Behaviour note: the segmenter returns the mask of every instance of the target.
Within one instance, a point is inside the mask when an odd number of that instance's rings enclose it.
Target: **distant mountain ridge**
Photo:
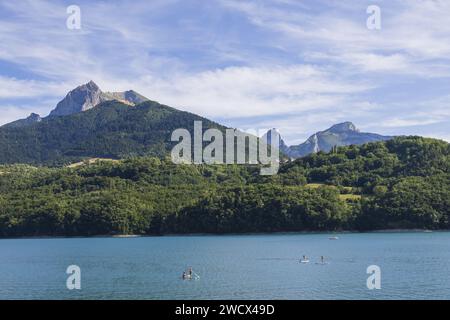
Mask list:
[[[280,146],[280,150],[288,156],[292,158],[298,158],[303,157],[312,153],[316,153],[320,151],[329,152],[335,147],[351,145],[360,145],[371,142],[384,141],[392,139],[392,136],[385,136],[373,133],[360,132],[352,122],[344,122],[334,125],[326,130],[317,132],[308,138],[305,142],[298,145],[287,146],[281,138]]]

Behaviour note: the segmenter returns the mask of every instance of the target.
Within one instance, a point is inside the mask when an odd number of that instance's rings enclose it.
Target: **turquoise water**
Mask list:
[[[181,236],[126,238],[68,238],[46,239],[0,239],[0,299],[7,299],[432,299],[450,299],[450,232],[431,233],[388,233],[340,234],[338,240],[328,240],[329,234],[296,234],[221,236]],[[66,267],[74,264],[81,268],[81,290],[67,290],[66,285]],[[378,265],[381,269],[381,290],[368,290],[366,284],[367,277],[366,270],[369,265]],[[201,278],[195,281],[181,281],[181,272],[190,265]],[[310,264],[300,264],[299,259],[304,254],[311,258]],[[315,264],[324,255],[328,264],[323,265]]]

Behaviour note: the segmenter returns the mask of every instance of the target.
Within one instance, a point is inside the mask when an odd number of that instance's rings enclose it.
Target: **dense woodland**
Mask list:
[[[276,176],[260,176],[258,166],[228,165],[175,165],[170,160],[152,157],[139,157],[116,161],[100,161],[75,167],[36,167],[28,165],[0,165],[0,237],[59,235],[146,234],[153,235],[173,233],[223,233],[331,230],[366,230],[399,228],[450,229],[450,176],[449,144],[442,141],[417,137],[400,137],[388,141],[356,146],[341,147],[331,153],[318,153],[284,164]]]
[[[85,158],[96,157],[118,159],[131,156],[146,156],[163,157],[168,154],[176,143],[169,140],[174,129],[185,128],[192,132],[194,121],[202,121],[204,129],[211,128],[225,129],[225,127],[207,119],[191,113],[181,111],[150,100],[133,107],[114,100],[105,102],[87,111],[59,117],[48,117],[39,122],[23,127],[0,126],[0,164],[7,164],[23,163],[36,165],[59,166],[79,161]]]

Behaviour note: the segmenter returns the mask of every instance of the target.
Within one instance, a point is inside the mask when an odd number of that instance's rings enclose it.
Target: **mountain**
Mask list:
[[[34,123],[42,121],[42,119],[39,115],[35,113],[31,113],[30,116],[24,119],[17,120],[13,122],[4,125],[4,127],[11,127],[9,128],[16,127],[22,127],[30,125]]]
[[[149,99],[132,90],[121,92],[103,92],[94,81],[90,81],[87,83],[79,86],[68,93],[64,99],[60,101],[50,113],[49,117],[69,115],[89,110],[103,102],[116,100],[130,106],[134,106],[141,103],[149,100]],[[36,122],[40,122],[42,119],[38,114],[32,113],[28,118],[15,121],[4,125],[3,127],[22,127],[27,126]]]
[[[0,127],[0,163],[24,163],[52,165],[68,163],[90,157],[120,158],[139,155],[166,156],[174,144],[170,141],[171,134],[175,129],[182,128],[193,130],[193,122],[198,120],[203,122],[204,129],[211,128],[225,129],[225,127],[207,119],[154,102],[132,90],[121,92],[103,92],[92,80],[72,90],[57,105],[48,117],[42,118],[34,113],[25,119],[18,120]],[[361,133],[352,122],[344,122],[333,126],[325,131],[317,132],[302,144],[288,147],[279,135],[279,147],[283,160],[286,156],[297,158],[320,151],[329,151],[336,146],[355,145],[391,139],[391,137],[370,133]],[[270,143],[273,131],[269,131],[262,140]]]
[[[106,101],[117,100],[125,104],[131,105],[133,106],[148,100],[148,99],[132,90],[121,92],[104,92],[92,81],[80,86],[79,86],[68,93],[65,98],[58,103],[55,109],[51,111],[50,116],[59,116],[68,115],[88,110]]]
[[[334,125],[325,131],[318,132],[311,136],[302,144],[290,146],[288,148],[280,149],[292,158],[297,158],[305,156],[312,153],[316,153],[320,151],[328,152],[334,147],[339,146],[356,145],[360,145],[371,142],[384,141],[394,138],[390,136],[385,136],[373,133],[368,133],[360,132],[352,122],[345,122]]]
[[[172,133],[177,129],[186,129],[193,135],[195,121],[201,121],[203,131],[213,127],[224,133],[227,128],[210,120],[194,114],[178,110],[152,101],[132,90],[121,92],[103,92],[94,82],[90,81],[70,91],[66,96],[47,117],[43,118],[34,113],[26,119],[18,120],[0,127],[0,164],[25,163],[39,165],[62,165],[80,161],[89,158],[107,158],[118,159],[139,156],[150,156],[165,157],[169,155],[173,148],[178,142],[171,142]],[[253,145],[246,144],[245,153],[253,152],[257,155],[257,150],[253,150]],[[203,146],[210,144],[203,141]],[[222,147],[227,148],[225,142]]]
[[[52,165],[57,165],[70,163],[93,157],[108,158],[119,158],[148,155],[163,157],[167,155],[176,143],[170,141],[172,132],[176,129],[183,128],[193,132],[194,121],[201,121],[204,129],[211,128],[226,129],[223,126],[194,114],[182,111],[149,100],[131,107],[127,104],[114,100],[102,102],[95,107],[86,111],[64,116],[50,116],[27,126],[13,126],[9,125],[0,127],[0,164],[22,163]]]

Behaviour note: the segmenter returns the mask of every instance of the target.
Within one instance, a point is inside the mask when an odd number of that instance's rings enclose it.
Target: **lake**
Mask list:
[[[339,240],[329,240],[330,234],[293,234],[212,236],[208,235],[123,238],[64,238],[42,239],[0,239],[0,299],[450,299],[450,232],[409,232],[405,233],[346,233],[338,235]],[[81,270],[81,290],[68,290],[66,286],[66,268],[70,265],[78,265]],[[381,290],[368,290],[366,283],[369,276],[366,272],[369,265],[378,265],[381,269]],[[187,281],[180,280],[182,273],[189,265],[201,277],[197,280]],[[298,263],[302,255],[308,255],[311,263]],[[325,257],[326,264],[316,264],[321,256]]]

